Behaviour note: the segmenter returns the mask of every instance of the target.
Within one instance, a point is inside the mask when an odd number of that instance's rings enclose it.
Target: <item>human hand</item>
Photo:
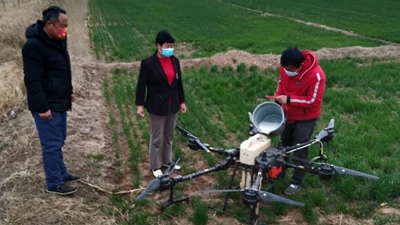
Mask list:
[[[74,102],[76,98],[74,94],[71,94],[71,102]]]
[[[187,109],[185,103],[181,103],[180,106],[180,110],[182,113],[186,113]]]
[[[286,95],[280,95],[275,97],[275,101],[279,102],[281,105],[286,104],[287,104],[287,102],[288,96]]]
[[[277,98],[275,96],[267,95],[265,95],[264,98],[271,99],[275,100]]]
[[[144,116],[144,110],[143,106],[137,106],[137,115],[138,115],[142,118],[144,118],[145,114]]]
[[[39,117],[44,120],[51,120],[52,118],[52,114],[50,108],[49,110],[43,113],[39,113]]]

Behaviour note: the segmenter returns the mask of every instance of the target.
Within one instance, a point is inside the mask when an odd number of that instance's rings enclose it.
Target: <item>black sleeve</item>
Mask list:
[[[36,43],[28,42],[23,46],[22,50],[24,77],[24,81],[27,91],[29,105],[32,111],[37,111],[41,113],[48,111],[49,107],[47,99],[43,90],[42,83],[42,76],[44,68],[44,61],[42,56],[40,53],[39,47]]]
[[[178,89],[179,103],[181,103],[185,102],[184,88],[183,87],[182,76],[181,72],[180,63],[178,59],[177,62],[178,60],[179,72],[180,75],[177,86]]]
[[[143,59],[141,62],[139,75],[136,90],[136,97],[135,104],[143,106],[144,105],[146,90],[147,82],[148,72],[147,68],[146,63]]]

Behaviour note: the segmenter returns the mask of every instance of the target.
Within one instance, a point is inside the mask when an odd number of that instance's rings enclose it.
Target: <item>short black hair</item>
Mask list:
[[[63,9],[57,6],[50,6],[50,7],[44,10],[43,10],[42,14],[43,18],[43,22],[46,23],[48,21],[58,21],[58,16],[59,18],[60,13],[66,14],[66,11]]]
[[[158,44],[163,45],[165,43],[174,43],[174,39],[170,33],[166,30],[163,30],[159,32],[158,33],[156,37],[155,43],[156,45]]]
[[[301,51],[294,47],[288,47],[282,54],[280,60],[282,66],[287,66],[292,65],[296,67],[298,67],[303,63],[304,59],[302,54]]]

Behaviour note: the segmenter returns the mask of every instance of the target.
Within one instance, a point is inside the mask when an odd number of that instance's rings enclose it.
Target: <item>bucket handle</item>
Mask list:
[[[253,116],[251,112],[248,112],[249,118],[252,124],[254,124],[253,120]]]

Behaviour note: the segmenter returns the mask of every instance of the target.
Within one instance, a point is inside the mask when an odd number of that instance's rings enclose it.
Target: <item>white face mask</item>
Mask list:
[[[289,76],[292,77],[298,75],[298,73],[296,70],[295,72],[289,71],[284,68],[285,73]]]

